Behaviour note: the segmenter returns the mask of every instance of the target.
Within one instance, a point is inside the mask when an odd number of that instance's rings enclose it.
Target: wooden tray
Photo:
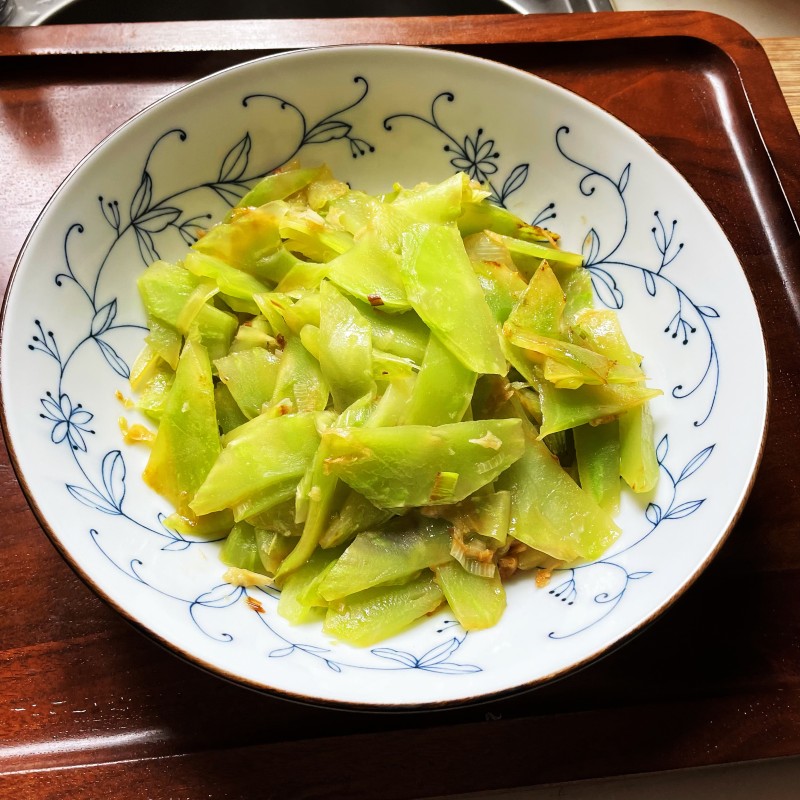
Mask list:
[[[4,453],[0,461],[0,599],[0,771],[5,792],[14,797],[231,797],[248,796],[384,798],[420,797],[800,754],[800,427],[796,406],[800,391],[796,344],[800,319],[797,266],[800,262],[800,139],[762,49],[743,28],[708,14],[676,12],[580,15],[142,24],[0,29],[0,268],[4,285],[27,232],[52,191],[85,153],[121,122],[170,90],[222,67],[277,50],[335,43],[392,42],[449,47],[511,64],[567,86],[623,119],[670,159],[707,202],[739,253],[760,308],[770,351],[772,401],[769,436],[759,476],[741,519],[717,559],[678,603],[635,641],[585,671],[537,691],[485,706],[414,715],[371,715],[311,708],[248,692],[186,665],[131,629],[80,582],[56,553],[28,508]]]

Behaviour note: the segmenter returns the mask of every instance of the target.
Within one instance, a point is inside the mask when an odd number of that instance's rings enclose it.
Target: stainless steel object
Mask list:
[[[375,16],[377,10],[383,16],[424,14],[499,13],[556,13],[613,11],[611,0],[353,0],[347,3],[332,3],[328,0],[305,0],[287,10],[287,3],[266,3],[261,0],[229,0],[224,6],[226,18],[236,18],[342,16]],[[184,0],[138,0],[132,3],[121,3],[116,0],[0,0],[0,24],[22,26],[57,23],[83,22],[158,21],[185,19],[219,19],[219,0],[199,0],[189,3]]]
[[[16,11],[14,0],[0,0],[0,24],[6,23]]]

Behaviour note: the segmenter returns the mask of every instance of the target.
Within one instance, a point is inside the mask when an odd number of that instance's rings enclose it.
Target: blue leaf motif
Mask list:
[[[684,480],[693,474],[702,467],[710,456],[714,449],[715,445],[710,445],[701,451],[691,459],[682,470],[676,482],[678,483]]]
[[[665,518],[672,520],[685,518],[698,510],[705,501],[704,499],[684,502],[670,511]]]
[[[662,510],[660,506],[652,502],[646,507],[645,515],[648,521],[654,526],[658,525],[662,518]]]
[[[631,573],[627,576],[629,580],[639,580],[648,576],[652,574],[652,571],[636,571],[638,572]]]
[[[330,649],[314,645],[306,644],[297,644],[294,646],[298,649],[308,653],[313,654],[325,653],[330,652]]]
[[[342,669],[340,665],[333,661],[326,659],[325,662],[326,666],[334,672],[341,673]]]
[[[160,258],[151,235],[148,231],[141,229],[137,226],[133,226],[136,235],[138,248],[143,261],[147,266]]]
[[[233,182],[225,182],[221,183],[214,183],[209,187],[229,205],[234,206],[244,197],[247,192],[247,187]]]
[[[657,292],[655,280],[653,275],[651,271],[646,269],[642,269],[642,273],[644,281],[645,286],[648,293],[651,297],[655,297]]]
[[[198,239],[198,237],[194,235],[181,225],[178,229],[180,235],[183,240],[188,246],[192,246]]]
[[[418,662],[420,667],[426,667],[439,664],[447,660],[454,651],[460,646],[461,642],[455,637],[436,646],[428,651],[420,657]]]
[[[656,452],[657,460],[660,465],[663,464],[669,451],[669,441],[668,436],[666,433],[659,442],[656,448]]]
[[[159,549],[163,551],[172,552],[178,552],[186,550],[190,547],[192,543],[184,539],[180,539],[176,538]]]
[[[90,331],[92,336],[98,336],[110,328],[115,318],[117,310],[117,301],[114,299],[96,311],[92,319]]]
[[[130,378],[130,371],[124,360],[119,356],[111,345],[99,338],[94,338],[97,344],[106,361],[117,374],[126,379]]]
[[[269,652],[268,657],[273,658],[281,658],[286,657],[292,654],[296,650],[295,645],[289,645],[291,646],[276,649]]]
[[[226,608],[236,603],[244,593],[244,589],[227,583],[223,583],[200,595],[196,598],[193,604],[209,608]]]
[[[599,299],[606,307],[618,310],[622,308],[624,300],[622,293],[618,288],[615,279],[607,271],[594,267],[591,270],[592,282],[593,288]]]
[[[182,213],[179,209],[172,207],[163,207],[149,210],[140,217],[135,222],[137,229],[151,233],[158,233],[163,231],[171,224],[175,223]]]
[[[617,184],[618,191],[623,194],[628,184],[629,178],[630,177],[631,163],[628,163],[622,172],[619,180]]]
[[[319,144],[347,137],[352,130],[352,126],[342,121],[331,120],[312,129],[304,142],[306,144]]]
[[[121,510],[126,490],[125,484],[126,472],[123,456],[119,450],[115,450],[107,453],[102,460],[101,470],[103,483],[107,493],[107,497]]]
[[[152,200],[152,180],[146,169],[142,174],[141,180],[132,200],[130,210],[130,217],[133,222],[135,220],[148,209]]]
[[[511,172],[504,183],[500,195],[501,199],[505,199],[511,194],[521,188],[527,180],[529,171],[529,164],[525,163],[516,166]]]
[[[416,668],[418,665],[417,659],[411,654],[407,652],[385,647],[373,649],[371,652],[378,657],[397,662],[411,668]]]
[[[584,257],[584,266],[591,266],[596,260],[599,254],[600,248],[600,238],[595,228],[591,228],[584,239],[581,252]]]
[[[73,485],[66,485],[67,490],[73,497],[84,505],[95,510],[111,515],[117,515],[121,512],[110,501],[97,492],[93,490]]]
[[[221,166],[218,180],[220,182],[235,181],[241,178],[244,174],[247,168],[252,142],[248,132],[244,136],[226,155]]]
[[[442,663],[434,665],[421,667],[424,671],[442,674],[471,674],[481,672],[481,668],[475,665],[461,664],[455,664]]]
[[[711,318],[719,318],[719,314],[713,307],[705,305],[696,306],[697,309],[703,316]]]

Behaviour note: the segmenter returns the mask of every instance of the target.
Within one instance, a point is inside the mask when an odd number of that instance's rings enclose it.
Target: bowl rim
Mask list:
[[[69,170],[38,213],[24,240],[10,273],[0,310],[0,426],[11,464],[26,501],[43,531],[67,564],[86,586],[136,630],[168,652],[194,667],[242,688],[301,704],[330,709],[377,713],[419,713],[448,710],[499,701],[554,683],[582,670],[612,654],[643,632],[684,596],[720,551],[742,514],[756,480],[766,444],[772,400],[770,388],[772,380],[768,342],[747,274],[726,232],[688,179],[647,139],[612,113],[574,91],[520,68],[487,58],[438,46],[394,44],[341,44],[307,47],[273,53],[247,60],[215,71],[174,89],[142,108],[103,137]],[[2,379],[5,360],[7,314],[18,275],[30,244],[50,208],[78,172],[109,141],[155,108],[196,87],[230,73],[269,61],[307,57],[319,52],[359,50],[373,52],[409,51],[480,63],[541,83],[592,108],[633,135],[686,184],[714,221],[734,254],[753,300],[764,358],[764,418],[758,447],[753,457],[747,484],[741,489],[737,506],[705,557],[680,583],[670,596],[622,634],[595,649],[578,661],[531,680],[494,691],[437,701],[386,703],[353,701],[304,694],[259,682],[233,673],[183,648],[153,630],[97,585],[61,540],[42,512],[20,464],[12,438],[7,417],[5,383]]]

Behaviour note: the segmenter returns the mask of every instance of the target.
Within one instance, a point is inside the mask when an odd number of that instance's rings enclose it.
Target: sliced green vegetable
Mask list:
[[[365,394],[376,391],[372,374],[372,343],[370,327],[352,304],[327,280],[321,287],[321,297],[319,351],[320,367],[332,394],[335,411],[340,412]]]
[[[283,581],[281,588],[281,593],[277,608],[278,613],[286,619],[295,624],[302,623],[321,618],[326,610],[305,605],[300,600],[301,596],[316,579],[338,555],[337,551],[317,549],[309,559]]]
[[[419,578],[401,586],[376,587],[338,601],[332,604],[326,615],[323,630],[343,641],[359,646],[369,646],[398,633],[423,616],[433,613],[442,604],[444,595],[429,572],[422,574]]]
[[[264,405],[269,403],[273,396],[279,372],[280,358],[263,348],[252,348],[234,353],[214,361],[220,380],[225,384],[244,415],[249,419],[258,416]]]
[[[389,311],[406,311],[411,308],[402,282],[398,256],[382,240],[378,233],[368,232],[359,238],[351,249],[329,262],[327,266],[329,279],[342,291],[376,307]]]
[[[378,585],[396,582],[421,570],[447,562],[450,557],[450,535],[446,525],[436,520],[428,520],[420,526],[413,521],[399,530],[384,532],[371,531],[359,533],[330,570],[319,588],[321,596],[327,600],[332,601]]]
[[[273,485],[295,477],[299,480],[307,468],[318,445],[317,414],[295,414],[273,418],[257,417],[231,432],[222,450],[193,499],[190,508],[198,515],[233,507]],[[214,424],[216,435],[216,418]]]
[[[421,367],[415,383],[404,423],[414,425],[436,425],[460,422],[470,404],[478,374],[466,368],[440,341],[437,336],[431,334]]]
[[[327,405],[330,392],[318,362],[303,345],[300,337],[292,336],[287,341],[281,357],[271,402],[274,405],[288,399],[292,410],[302,412],[323,411]]]
[[[556,558],[567,561],[596,558],[619,536],[620,531],[609,515],[600,508],[588,492],[582,490],[560,466],[557,460],[542,442],[536,439],[534,430],[526,424],[525,454],[502,475],[497,484],[499,488],[507,489],[511,495],[511,518],[509,532],[513,537]]]
[[[618,510],[620,498],[620,438],[618,422],[615,420],[608,423],[594,426],[584,425],[573,429],[574,444],[581,486],[590,493],[601,507],[611,514]]]
[[[165,402],[157,434],[143,476],[146,483],[171,502],[179,513],[183,514],[215,463],[220,451],[211,368],[208,355],[202,345],[189,339],[183,349],[173,383]],[[222,507],[203,510],[193,509],[198,515],[213,510],[221,510]]]
[[[659,467],[655,450],[653,419],[647,404],[643,404],[619,416],[620,454],[620,474],[633,491],[638,493],[649,492],[655,487],[658,479]]]
[[[340,510],[334,514],[320,540],[320,545],[324,548],[330,548],[346,542],[356,534],[368,530],[378,528],[394,516],[392,512],[376,507],[362,495],[350,490]]]
[[[264,573],[264,568],[260,556],[253,527],[245,522],[239,522],[234,525],[224,543],[220,555],[221,561],[228,566],[247,570],[251,572]]]
[[[466,571],[459,563],[452,561],[435,567],[436,581],[441,588],[449,606],[461,626],[468,631],[489,628],[498,623],[506,607],[506,594],[498,573],[491,577],[482,577]]]
[[[325,461],[329,470],[380,508],[398,508],[458,502],[493,480],[523,454],[524,446],[521,422],[512,419],[465,422],[439,426],[405,426],[390,428],[330,429],[323,434],[331,454]],[[450,492],[443,496],[440,491],[443,478],[449,483],[448,474],[458,476]]]
[[[313,168],[290,169],[274,172],[261,179],[237,204],[237,208],[243,208],[261,206],[273,201],[282,200],[299,191],[318,178],[323,170],[322,166]],[[235,217],[235,211],[228,215]]]
[[[417,313],[440,339],[466,367],[476,373],[506,374],[507,366],[501,350],[495,321],[456,228],[420,224],[413,226],[403,234],[401,263],[403,279],[409,300]]]
[[[636,407],[661,394],[660,390],[648,388],[642,384],[596,385],[583,385],[575,389],[559,389],[543,379],[536,384],[540,396],[543,419],[540,436],[590,423],[598,424],[616,417],[626,411]]]

